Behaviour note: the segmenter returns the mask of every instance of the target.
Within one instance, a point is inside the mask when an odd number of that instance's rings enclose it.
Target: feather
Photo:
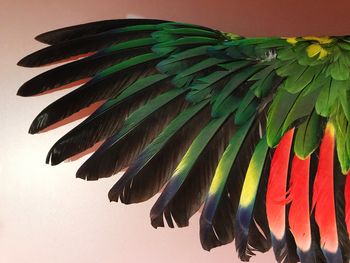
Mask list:
[[[320,90],[320,94],[317,99],[315,107],[317,113],[322,116],[325,117],[329,117],[331,112],[340,90],[343,88],[342,85],[338,85],[342,82],[331,79],[333,78],[328,78],[318,90]]]
[[[35,39],[41,42],[52,45],[57,43],[75,39],[88,36],[99,34],[106,31],[119,28],[136,25],[151,24],[156,24],[168,22],[168,21],[152,19],[117,19],[115,20],[106,20],[76,25],[62,28],[54,30],[38,35]]]
[[[210,45],[205,45],[197,47],[187,49],[185,50],[171,55],[167,58],[163,59],[162,61],[157,64],[157,69],[162,72],[166,74],[170,74],[171,75],[179,73],[185,69],[197,63],[206,58],[208,58],[207,50]]]
[[[150,46],[155,43],[155,40],[151,38],[143,38],[141,39],[132,40],[120,43],[104,49],[91,56],[54,68],[36,76],[22,85],[18,91],[17,95],[24,96],[33,96],[71,83],[75,81],[87,78],[92,77],[99,72],[113,65],[130,58],[139,55],[150,52]]]
[[[192,102],[197,102],[202,100],[206,98],[216,90],[220,90],[224,86],[225,86],[232,77],[236,71],[243,67],[247,66],[251,62],[243,61],[234,61],[236,62],[227,64],[225,63],[216,65],[219,69],[203,77],[199,77],[190,85],[191,91],[186,97],[186,99]],[[226,110],[232,108],[226,106],[234,104],[239,106],[238,100],[232,97],[231,101],[220,108],[224,109],[218,113],[217,116],[221,116],[221,114],[225,114]]]
[[[145,149],[129,167],[127,170],[109,192],[109,199],[112,201],[118,201],[118,199],[127,204],[145,201],[158,192],[168,180],[174,170],[193,140],[202,128],[206,125],[210,118],[209,101],[207,100],[190,107],[178,115],[163,131],[152,143],[148,145]]]
[[[223,193],[226,189],[225,188],[226,183],[229,177],[230,172],[241,147],[252,125],[253,119],[251,119],[247,124],[242,126],[235,132],[218,165],[210,187],[209,192],[204,205],[200,220],[200,236],[203,249],[209,250],[214,247],[224,244],[222,237],[217,235],[213,225],[213,220],[217,212],[219,203],[221,199],[225,199]],[[223,239],[232,241],[233,236],[233,232],[231,233],[227,233],[227,235],[232,236],[232,238],[225,238]],[[230,226],[227,222],[225,225]],[[228,209],[230,207],[224,207]]]
[[[232,93],[242,84],[246,81],[255,73],[259,70],[263,69],[262,68],[261,66],[252,67],[254,66],[250,67],[244,68],[234,75],[230,81],[224,86],[222,90],[217,97],[213,105],[213,116],[216,116],[216,113],[219,111],[220,107],[224,102],[227,98],[229,98]]]
[[[304,67],[300,67],[301,70],[298,72],[291,72],[292,75],[289,76],[284,83],[284,87],[288,92],[293,93],[297,93],[301,91],[308,86],[319,73],[323,69],[324,65],[322,63],[321,65],[309,66]]]
[[[195,80],[193,79],[197,79],[203,75],[205,76],[206,70],[212,69],[213,67],[217,66],[220,62],[224,62],[224,60],[215,58],[207,58],[194,65],[187,68],[182,71],[178,74],[172,79],[172,83],[177,87],[181,87],[188,86]]]
[[[106,140],[98,150],[82,165],[77,172],[77,177],[89,180],[96,180],[104,177],[108,177],[128,166],[147,144],[153,140],[174,117],[188,105],[184,99],[185,89],[171,89],[171,90],[158,96],[150,101],[144,106],[139,108],[130,115],[126,120],[124,124],[118,132]]]
[[[229,138],[233,131],[234,127],[230,113],[220,118],[214,119],[203,129],[193,142],[175,170],[173,175],[160,196],[154,205],[151,210],[151,222],[154,227],[164,226],[163,215],[164,215],[169,226],[173,226],[172,219],[180,227],[188,225],[188,219],[197,211],[204,200],[205,194],[207,191],[217,163],[227,143]]]
[[[38,40],[52,45],[31,54],[21,60],[18,65],[31,67],[76,60],[47,71],[24,83],[17,93],[22,96],[33,96],[83,84],[51,104],[36,117],[30,128],[30,133],[36,133],[68,122],[92,105],[103,104],[95,112],[59,140],[48,153],[47,161],[54,165],[88,150],[96,152],[78,169],[77,177],[90,180],[108,177],[121,170],[129,167],[109,192],[109,200],[128,204],[145,201],[164,189],[151,211],[151,222],[154,227],[164,226],[164,218],[169,226],[187,226],[192,215],[204,204],[200,222],[200,237],[203,248],[207,250],[236,240],[236,247],[242,260],[247,261],[257,252],[266,252],[272,244],[277,262],[293,263],[299,260],[306,263],[347,262],[350,256],[350,188],[348,178],[341,175],[349,172],[350,141],[349,106],[347,102],[349,87],[348,57],[344,54],[350,50],[350,41],[348,37],[325,38],[246,38],[195,25],[146,19],[100,21],[56,30],[37,36]],[[322,141],[325,120],[333,122],[328,124]],[[336,145],[338,162],[333,161]]]
[[[313,110],[313,111],[301,125],[297,128],[295,137],[294,146],[294,151],[297,156],[301,159],[305,159],[309,156],[318,148],[322,135],[324,123],[323,119]]]
[[[270,109],[269,114],[267,129],[267,135],[268,141],[270,146],[275,146],[288,129],[296,126],[298,122],[302,121],[306,118],[311,115],[314,110],[314,107],[319,94],[319,90],[306,94],[304,90],[298,93],[291,93],[285,90],[283,85],[277,92]]]
[[[257,145],[250,161],[242,189],[240,200],[236,215],[236,229],[235,233],[236,241],[236,247],[240,258],[244,261],[249,261],[249,258],[254,255],[254,250],[258,249],[253,246],[251,241],[257,243],[257,239],[262,239],[261,244],[267,243],[266,242],[267,237],[258,231],[253,231],[257,229],[251,226],[257,223],[256,222],[253,215],[259,200],[257,199],[258,189],[264,185],[264,180],[260,180],[263,173],[266,158],[268,154],[268,147],[266,141],[266,137],[263,137]]]
[[[101,72],[88,82],[82,86],[57,100],[45,108],[34,120],[31,125],[29,132],[33,134],[38,132],[57,122],[86,107],[95,102],[105,100],[113,97],[120,93],[121,90],[136,80],[141,77],[155,72],[154,66],[159,60],[159,56],[152,53],[141,55],[117,64]]]
[[[294,129],[291,129],[285,134],[274,152],[271,164],[266,197],[266,205],[267,217],[272,237],[272,242],[276,260],[279,262],[297,262],[298,260],[291,246],[293,245],[288,234],[288,229],[286,225],[286,201],[287,193],[286,189],[287,183],[291,148],[293,139]]]
[[[315,252],[312,246],[312,237],[310,217],[311,217],[310,211],[309,190],[309,185],[310,161],[311,157],[310,156],[305,159],[304,160],[295,155],[292,162],[291,172],[289,184],[290,184],[288,192],[288,200],[290,203],[288,218],[290,229],[296,243],[298,255],[302,263],[307,262],[317,262]]]
[[[72,59],[76,56],[86,55],[99,50],[124,41],[142,38],[146,37],[150,37],[150,33],[155,31],[157,29],[156,25],[138,25],[111,30],[97,35],[87,36],[76,39],[60,42],[52,46],[47,47],[37,51],[25,57],[18,62],[18,65],[28,67],[36,67],[59,62],[68,59]]]
[[[345,209],[345,217],[347,229],[347,231],[350,239],[350,172],[349,172],[346,177],[346,184],[344,193],[345,197],[346,208]]]
[[[126,117],[134,110],[145,103],[150,99],[172,88],[172,86],[169,82],[169,76],[162,74],[154,74],[136,81],[128,87],[118,96],[114,99],[109,100],[105,103],[86,119],[81,123],[70,131],[55,143],[50,150],[47,156],[47,163],[51,162],[53,166],[91,147],[96,143],[113,135],[122,125]]]
[[[335,206],[336,222],[338,239],[339,247],[343,261],[344,262],[349,262],[350,258],[350,241],[349,237],[347,233],[346,218],[346,209],[345,198],[344,193],[345,195],[346,176],[342,172],[341,165],[337,161],[335,157],[334,162],[334,196]]]
[[[320,231],[320,246],[328,262],[343,262],[340,249],[339,248],[336,219],[334,192],[333,164],[334,162],[333,158],[334,152],[334,127],[328,122],[320,148],[320,152],[319,163],[314,183],[313,190],[312,206],[315,210],[315,219]]]

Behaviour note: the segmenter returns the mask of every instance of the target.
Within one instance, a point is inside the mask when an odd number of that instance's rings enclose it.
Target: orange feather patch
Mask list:
[[[346,179],[345,192],[345,220],[349,237],[350,239],[350,171],[347,175]]]
[[[282,240],[284,236],[285,232],[285,212],[286,196],[287,194],[286,189],[288,173],[289,162],[290,156],[290,152],[292,144],[294,129],[292,129],[285,134],[278,145],[274,153],[271,163],[270,171],[267,190],[266,197],[266,207],[267,217],[270,229],[274,237],[278,240]]]
[[[296,244],[299,249],[304,252],[308,251],[311,246],[311,233],[310,218],[309,195],[309,177],[310,161],[310,157],[304,160],[300,159],[296,156],[294,156],[292,164],[290,183],[290,193],[288,198],[291,202],[288,216],[290,229],[295,239]]]
[[[334,128],[331,124],[327,124],[324,136],[320,148],[319,162],[313,188],[313,207],[315,210],[315,219],[319,228],[320,236],[320,245],[328,261],[337,262],[342,262],[341,255],[339,259],[338,239],[335,208],[334,187],[334,176],[333,172],[334,156],[334,147],[335,143],[334,136]],[[334,257],[338,257],[338,261],[334,261]]]

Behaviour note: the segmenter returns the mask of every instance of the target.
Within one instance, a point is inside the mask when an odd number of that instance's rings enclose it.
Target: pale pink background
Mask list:
[[[97,0],[59,1],[37,0],[0,0],[0,75],[1,79],[0,128],[1,143],[0,162],[0,262],[7,263],[38,262],[58,263],[85,262],[83,263],[112,262],[222,262],[239,262],[235,253],[233,244],[216,249],[209,253],[201,249],[198,234],[198,215],[194,216],[189,228],[171,230],[167,228],[155,230],[149,224],[149,211],[154,199],[144,204],[127,206],[108,202],[107,192],[116,180],[116,177],[98,182],[87,182],[73,178],[75,171],[81,162],[67,163],[54,168],[44,164],[45,154],[54,142],[74,125],[69,125],[47,133],[35,136],[28,135],[27,130],[32,119],[43,107],[63,93],[27,99],[14,96],[20,84],[43,70],[41,69],[23,69],[14,65],[21,57],[43,46],[32,39],[36,34],[59,27],[96,20],[132,16],[152,17],[197,23],[245,35],[255,35],[346,34],[350,34],[350,5],[337,1],[296,1],[288,0],[242,1],[238,0],[226,1],[202,1],[180,0],[173,1]],[[272,253],[255,257],[251,262],[273,262]]]

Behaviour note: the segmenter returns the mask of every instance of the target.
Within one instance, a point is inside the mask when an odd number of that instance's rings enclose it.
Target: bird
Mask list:
[[[35,39],[48,45],[18,61],[19,66],[28,67],[55,66],[24,83],[18,90],[17,95],[25,97],[40,95],[67,88],[72,90],[43,109],[32,122],[28,132],[34,134],[46,131],[68,122],[83,110],[92,108],[87,117],[57,141],[47,153],[46,163],[53,165],[92,152],[76,173],[77,177],[86,180],[98,180],[125,171],[108,192],[109,200],[126,204],[141,203],[160,193],[150,212],[150,220],[153,227],[187,227],[191,217],[200,211],[200,241],[203,249],[208,250],[234,242],[240,261],[247,261],[258,252],[273,250],[276,262],[349,262],[350,252],[350,36],[246,37],[198,25],[164,20],[139,18],[105,20],[61,28],[38,35]]]

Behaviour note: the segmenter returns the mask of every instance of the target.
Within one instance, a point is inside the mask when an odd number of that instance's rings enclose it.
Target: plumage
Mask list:
[[[334,136],[334,127],[330,124],[327,125],[320,149],[320,158],[317,172],[313,188],[313,198],[312,202],[315,210],[315,219],[320,231],[320,246],[328,262],[343,262],[339,247],[338,238],[335,206],[334,187],[333,170]]]
[[[218,165],[209,189],[209,193],[205,201],[203,211],[200,220],[200,232],[201,242],[204,249],[209,250],[214,247],[225,244],[233,240],[234,232],[234,218],[231,209],[237,209],[232,206],[232,196],[229,194],[230,190],[228,189],[229,179],[232,178],[237,185],[242,185],[244,178],[238,178],[239,174],[231,174],[233,165],[240,162],[236,161],[236,159],[239,155],[239,151],[247,136],[251,128],[253,122],[253,118],[250,121],[238,129],[233,136]],[[217,217],[220,218],[219,222],[227,218],[229,222],[225,222],[225,227],[215,222]],[[240,193],[236,193],[237,199],[236,201],[238,206],[238,204]],[[219,227],[227,231],[219,231]],[[222,209],[222,204],[225,204],[225,209]]]
[[[151,47],[156,41],[152,38],[143,38],[141,39],[131,40],[103,49],[91,56],[54,68],[39,75],[24,83],[18,91],[18,94],[22,96],[29,96],[36,95],[49,90],[63,86],[78,80],[91,77],[112,65],[135,56],[150,52]]]
[[[187,104],[183,99],[185,90],[176,88],[169,91],[158,96],[142,107],[132,113],[126,120],[122,128],[116,133],[107,139],[97,151],[81,166],[77,172],[77,177],[91,180],[104,177],[108,177],[129,165],[130,161],[134,159],[139,152],[161,132],[161,131]],[[145,135],[145,129],[148,129]]]
[[[42,66],[55,62],[56,63],[79,55],[79,56],[105,48],[114,44],[120,43],[127,40],[146,37],[156,30],[156,25],[149,24],[151,25],[138,25],[115,29],[90,36],[80,37],[79,38],[60,42],[54,45],[46,47],[27,56],[18,62],[18,65],[29,67]]]
[[[310,186],[309,184],[310,180],[310,156],[305,159],[304,160],[295,155],[293,158],[289,183],[288,198],[287,198],[290,203],[288,218],[290,230],[295,240],[297,248],[297,252],[301,262],[317,262],[316,259],[315,252],[312,248],[312,233],[310,217],[311,217],[310,208],[309,192]]]
[[[227,144],[228,139],[234,130],[234,126],[231,118],[231,114],[226,115],[210,122],[208,124],[195,139],[176,168],[172,177],[160,196],[152,208],[151,213],[151,222],[154,227],[163,226],[163,212],[169,226],[173,226],[172,218],[178,226],[184,226],[188,225],[188,219],[197,211],[204,200],[205,194],[209,185],[213,172],[222,153]],[[192,202],[186,202],[189,198]],[[199,186],[199,189],[195,189]]]
[[[164,219],[169,227],[185,227],[195,213],[201,210],[200,223],[200,238],[203,249],[208,250],[234,241],[241,261],[247,261],[257,252],[267,252],[272,245],[277,262],[348,262],[350,255],[350,73],[350,37],[262,37],[248,38],[197,25],[152,19],[118,19],[90,23],[58,29],[40,35],[35,38],[48,46],[27,56],[18,62],[19,66],[34,67],[62,63],[25,82],[16,93],[21,96],[35,96],[75,87],[72,91],[53,102],[38,114],[29,129],[30,134],[52,129],[79,117],[88,116],[52,146],[47,156],[47,163],[54,165],[68,159],[75,159],[88,152],[93,153],[78,170],[76,176],[83,179],[92,180],[109,177],[122,170],[126,170],[109,192],[109,199],[127,204],[143,202],[161,192],[151,211],[151,222],[154,227],[165,226]]]
[[[344,193],[345,199],[345,220],[349,237],[350,239],[350,180],[349,173],[346,178],[346,184]]]
[[[66,27],[59,29],[53,30],[39,35],[34,38],[41,42],[52,45],[62,42],[91,35],[95,35],[103,32],[118,28],[122,28],[128,26],[147,24],[157,24],[162,23],[168,21],[153,19],[117,19],[113,20],[108,20],[93,22],[72,26]]]
[[[236,229],[235,233],[236,239],[236,245],[240,258],[245,261],[248,261],[250,257],[254,255],[255,247],[250,243],[256,242],[259,237],[263,239],[262,243],[264,244],[267,238],[266,234],[259,232],[252,234],[254,227],[250,226],[255,224],[260,227],[255,220],[253,214],[256,209],[259,202],[257,199],[257,195],[259,187],[264,187],[264,178],[260,178],[265,175],[263,172],[265,164],[265,160],[268,154],[268,148],[266,140],[264,136],[257,145],[251,158],[243,185],[239,204],[236,215]]]
[[[200,130],[206,125],[210,118],[209,101],[207,100],[186,109],[174,119],[163,131],[138,157],[118,181],[111,189],[109,193],[110,200],[117,201],[120,199],[123,203],[133,203],[147,200],[158,192],[172,173],[188,147]],[[160,177],[160,179],[155,178]]]
[[[60,139],[55,144],[48,153],[47,162],[51,161],[51,164],[57,164],[80,152],[85,150],[92,146],[96,143],[113,135],[122,124],[130,112],[150,99],[161,93],[170,89],[169,76],[164,74],[155,74],[136,81],[115,98],[107,101],[85,120]],[[94,128],[97,126],[101,127],[98,129]]]
[[[292,129],[285,134],[274,152],[271,164],[266,196],[266,209],[268,222],[272,237],[272,243],[276,259],[279,262],[296,262],[298,261],[294,251],[290,247],[294,245],[288,238],[289,233],[288,226],[286,222],[287,214],[286,208],[287,198],[287,187],[288,173],[290,169],[290,156],[294,134],[294,130]]]

